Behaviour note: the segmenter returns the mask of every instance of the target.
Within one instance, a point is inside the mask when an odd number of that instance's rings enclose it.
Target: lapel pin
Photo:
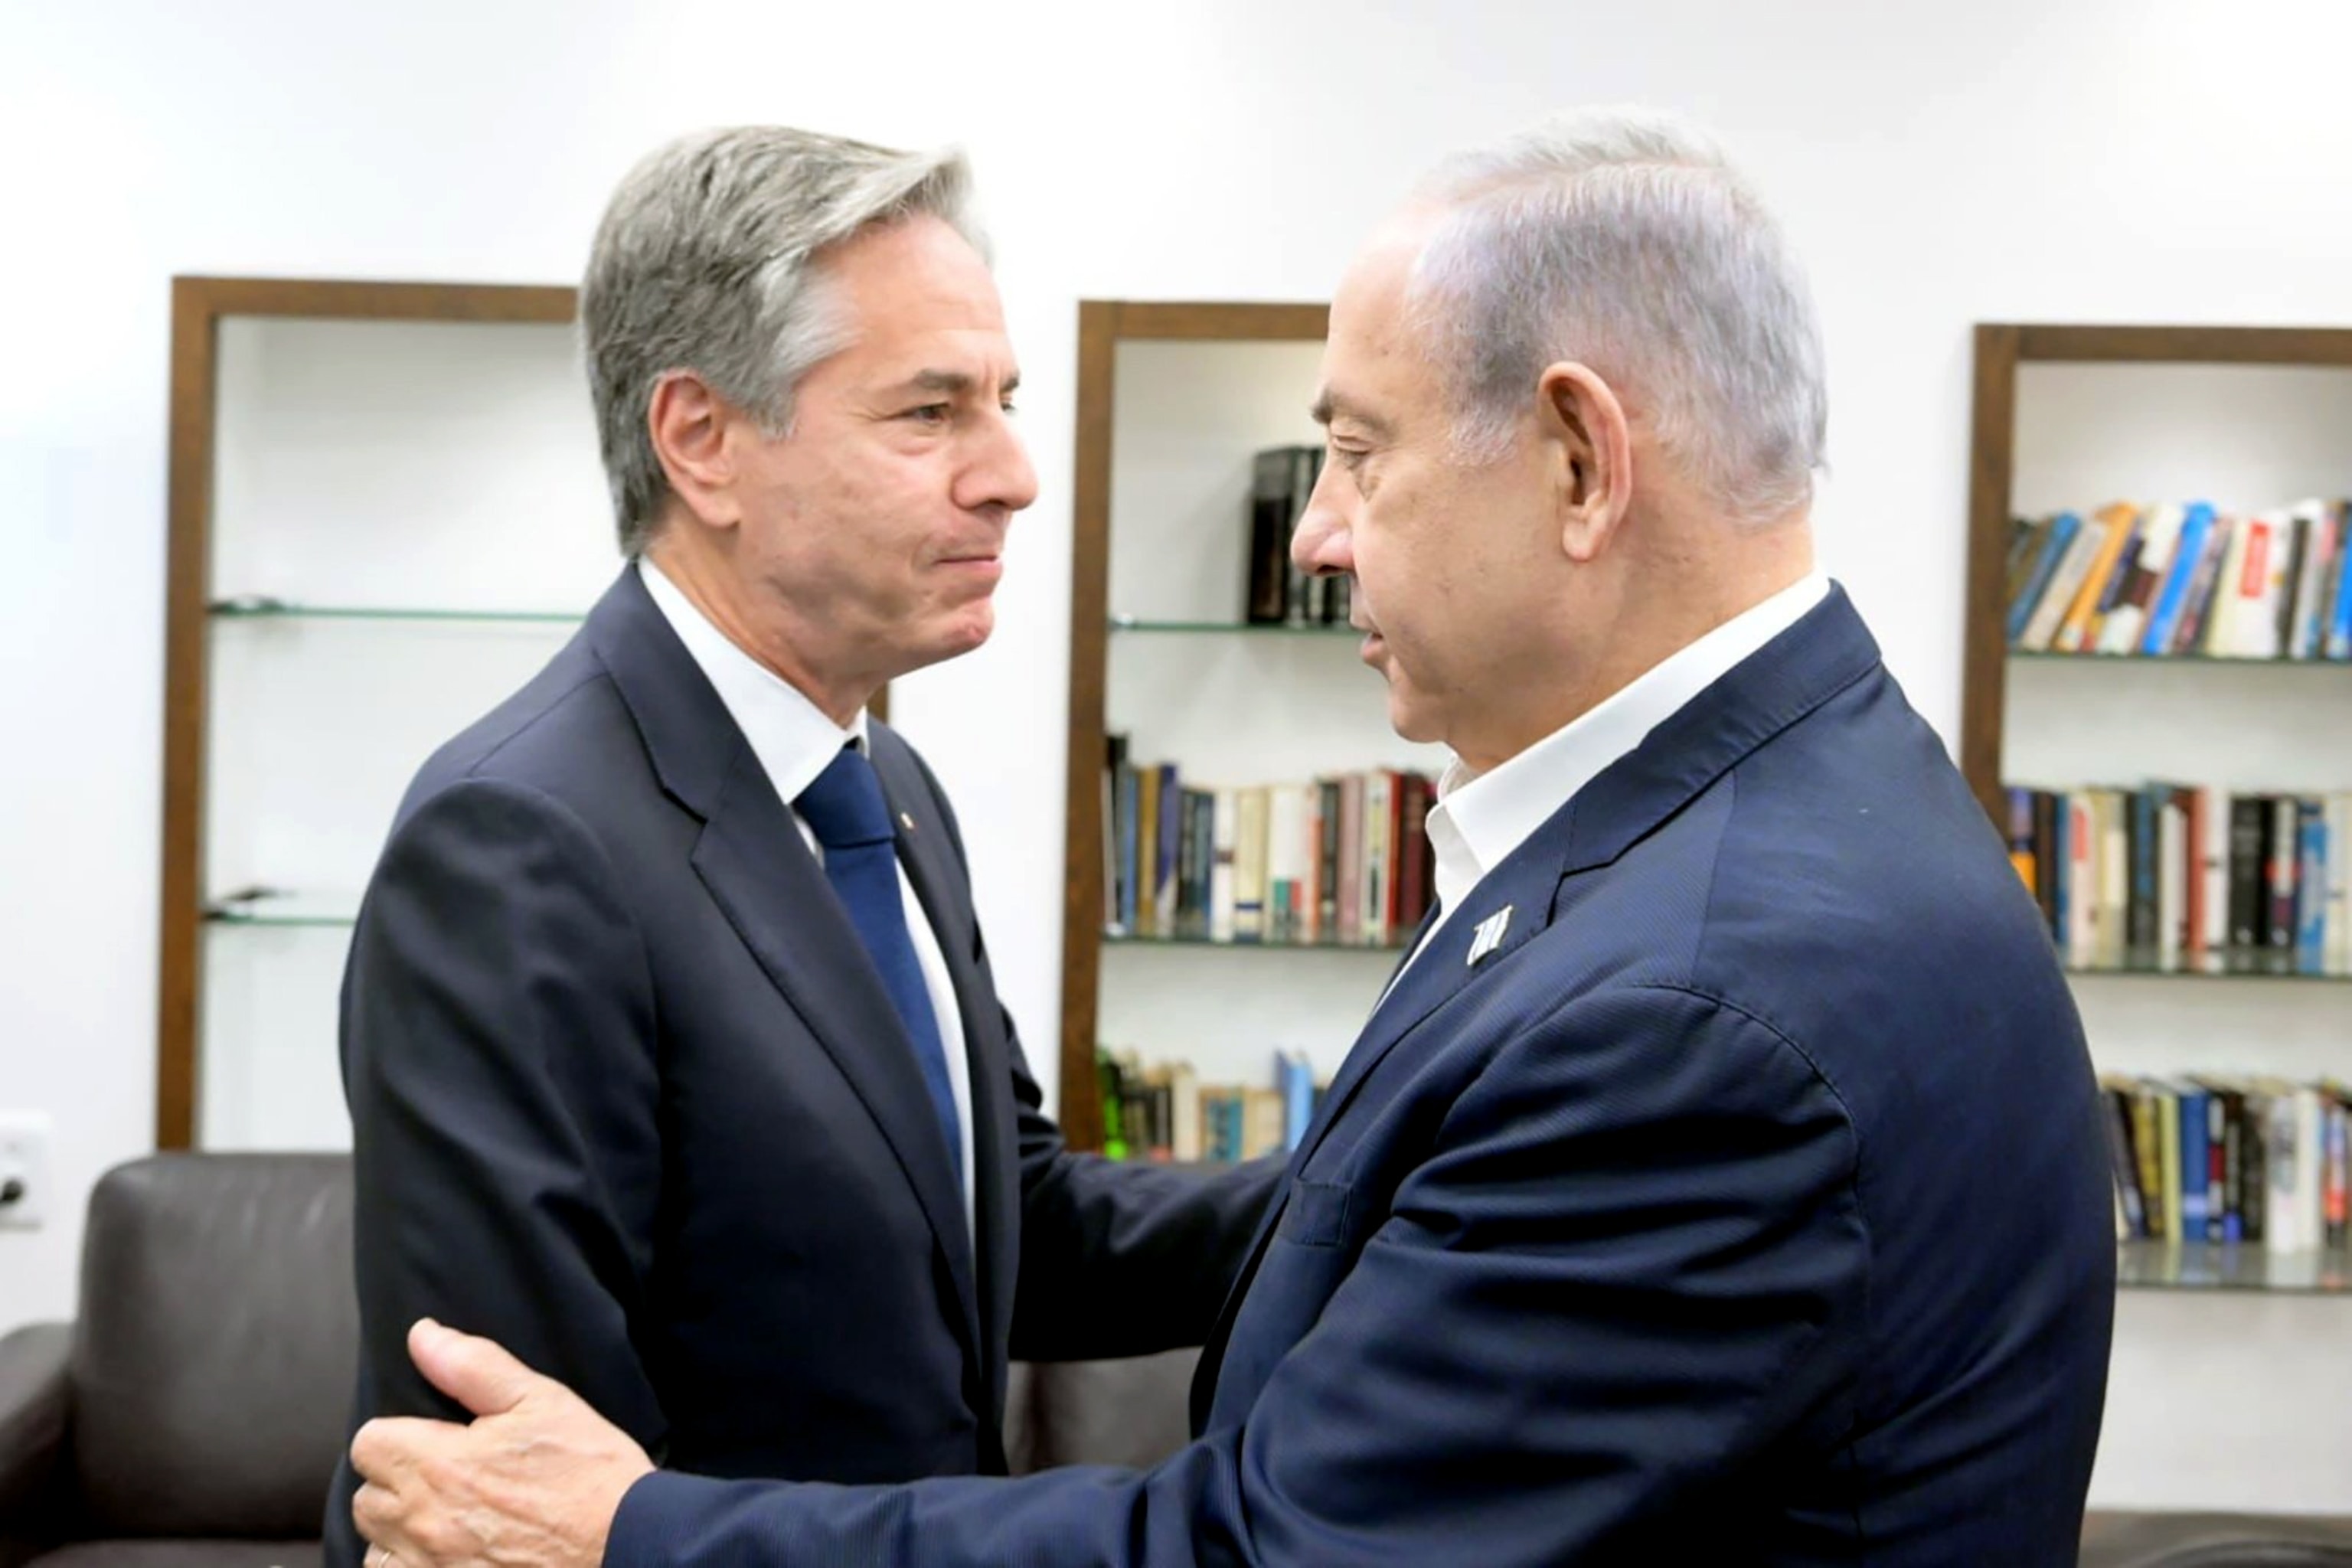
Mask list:
[[[898,821],[902,828],[908,833],[915,831],[916,824],[910,814],[902,811],[898,815]]]
[[[1508,925],[1514,906],[1505,906],[1502,910],[1479,923],[1475,930],[1466,961],[1468,965],[1475,966],[1485,957],[1498,948]]]

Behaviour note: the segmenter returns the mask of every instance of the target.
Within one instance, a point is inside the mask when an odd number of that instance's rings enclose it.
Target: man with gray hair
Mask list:
[[[2001,845],[1841,590],[1816,573],[1807,513],[1826,419],[1818,332],[1799,269],[1752,191],[1704,140],[1668,119],[1612,113],[1578,118],[1447,165],[1357,258],[1335,296],[1318,405],[1331,456],[1292,545],[1302,567],[1344,574],[1397,730],[1455,752],[1432,824],[1441,906],[1333,1083],[1201,1363],[1193,1442],[1156,1468],[847,1489],[735,1485],[662,1468],[490,1343],[421,1324],[413,1347],[427,1376],[477,1413],[472,1426],[385,1422],[359,1435],[360,1525],[400,1563],[1087,1565],[1717,1563],[2071,1564],[2105,1392],[2113,1285],[2112,1211],[2095,1089],[2066,982]]]
[[[1214,1175],[1112,1164],[1065,1152],[992,985],[954,814],[924,763],[866,708],[884,682],[984,641],[1009,522],[1036,489],[1010,412],[1018,374],[958,157],[913,155],[796,131],[749,127],[689,137],[650,156],[618,187],[598,232],[580,299],[583,348],[625,565],[576,637],[528,686],[432,757],[407,793],[364,900],[347,964],[341,1044],[354,1134],[362,1361],[354,1418],[462,1413],[415,1373],[404,1335],[425,1314],[505,1342],[670,1464],[709,1475],[862,1483],[1002,1472],[1008,1361],[1127,1355],[1202,1342],[1279,1174],[1269,1163]],[[328,1503],[330,1561],[358,1563],[348,1467]]]

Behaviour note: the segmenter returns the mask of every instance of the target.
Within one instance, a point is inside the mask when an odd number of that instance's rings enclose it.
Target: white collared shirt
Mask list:
[[[846,742],[868,752],[866,712],[861,709],[848,730],[837,726],[803,694],[741,649],[705,616],[653,562],[639,560],[640,579],[741,731],[812,853],[823,864],[824,849],[793,804],[819,776]],[[953,1094],[962,1160],[961,1183],[968,1237],[974,1234],[974,1158],[971,1072],[956,994],[937,937],[901,863],[898,879],[906,921],[936,1019]]]
[[[1434,891],[1441,901],[1438,920],[1414,952],[1415,962],[1484,878],[1589,782],[1639,745],[1651,731],[1814,608],[1828,595],[1828,579],[1816,571],[1731,619],[1674,654],[1566,725],[1483,774],[1472,774],[1458,757],[1446,768],[1425,823],[1434,855]]]

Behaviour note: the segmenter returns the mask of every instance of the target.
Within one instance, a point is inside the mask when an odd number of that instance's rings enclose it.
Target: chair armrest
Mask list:
[[[2305,1568],[2352,1564],[2352,1517],[2095,1510],[2086,1515],[2079,1562],[2084,1568]]]
[[[21,1328],[0,1338],[0,1540],[29,1532],[47,1509],[52,1480],[65,1449],[70,1403],[68,1370],[72,1336],[69,1323],[40,1323]]]

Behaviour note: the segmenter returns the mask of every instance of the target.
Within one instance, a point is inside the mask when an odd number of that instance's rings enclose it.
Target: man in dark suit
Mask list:
[[[649,159],[618,189],[582,292],[583,337],[627,565],[574,638],[530,685],[436,753],[409,789],[365,899],[346,971],[341,1045],[355,1139],[357,1265],[364,1341],[355,1416],[458,1413],[410,1363],[404,1331],[426,1313],[503,1341],[670,1463],[708,1475],[867,1482],[1002,1471],[1007,1358],[1079,1359],[1201,1342],[1279,1174],[1268,1163],[1214,1176],[1109,1165],[1064,1151],[993,988],[954,813],[921,759],[865,708],[885,680],[981,644],[1010,518],[1034,498],[1034,476],[1007,416],[1018,374],[966,205],[963,164],[791,132],[751,128],[691,138]],[[348,1468],[329,1503],[330,1557],[357,1563]]]
[[[1456,752],[1431,826],[1442,905],[1334,1081],[1205,1353],[1193,1394],[1197,1440],[1156,1468],[844,1489],[737,1484],[665,1470],[481,1341],[421,1324],[413,1349],[481,1417],[469,1427],[390,1422],[360,1434],[361,1524],[404,1567],[498,1563],[1062,1564],[2072,1563],[2100,1417],[2112,1311],[2112,1204],[2088,1056],[2045,930],[1934,732],[1909,708],[1845,594],[1816,574],[1807,514],[1826,420],[1818,335],[1801,275],[1757,198],[1704,140],[1671,121],[1622,113],[1578,118],[1447,165],[1354,264],[1334,300],[1321,402],[1332,454],[1293,547],[1303,566],[1353,575],[1355,610],[1399,730]]]

